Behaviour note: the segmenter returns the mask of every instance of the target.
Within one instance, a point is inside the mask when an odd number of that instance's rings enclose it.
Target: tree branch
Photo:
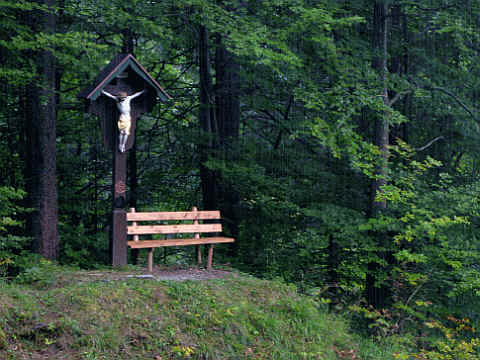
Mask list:
[[[452,4],[448,5],[440,6],[436,8],[425,8],[420,5],[417,2],[416,4],[417,8],[423,11],[432,12],[433,12],[450,9],[452,8],[456,8],[457,6],[456,4]]]
[[[480,121],[475,115],[473,111],[459,99],[456,95],[445,89],[440,87],[425,87],[426,90],[433,90],[442,92],[447,95],[451,97],[476,121],[480,123]]]
[[[418,148],[415,148],[416,151],[422,151],[426,149],[436,142],[445,138],[443,135],[438,137],[437,137],[432,140],[422,147]]]
[[[389,106],[393,106],[398,100],[405,95],[406,95],[412,92],[412,90],[405,90],[407,91],[400,92],[396,94],[393,98],[394,99],[388,100],[388,104]]]

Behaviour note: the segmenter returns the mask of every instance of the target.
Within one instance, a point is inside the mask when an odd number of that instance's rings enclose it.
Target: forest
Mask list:
[[[265,279],[280,279],[329,307],[330,311],[347,314],[355,331],[377,339],[399,336],[413,351],[399,359],[479,359],[480,337],[474,333],[480,322],[480,158],[480,4],[475,0],[79,0],[0,1],[0,280],[13,281],[48,259],[62,265],[93,269],[110,265],[109,241],[112,207],[112,152],[103,145],[99,119],[87,113],[79,94],[117,54],[133,54],[171,97],[138,119],[134,144],[127,154],[127,207],[148,211],[221,210],[225,234],[236,239],[234,243],[216,247],[214,261]],[[195,248],[181,247],[156,252],[156,263],[192,264]],[[131,253],[128,260],[144,266],[147,253]]]

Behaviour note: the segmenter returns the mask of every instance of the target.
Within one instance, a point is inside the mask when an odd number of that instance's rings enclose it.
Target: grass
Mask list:
[[[393,359],[393,347],[381,347],[365,339],[360,339],[349,333],[346,321],[326,312],[311,298],[299,295],[294,287],[273,281],[266,281],[243,275],[217,280],[172,282],[122,278],[121,272],[106,272],[108,277],[87,281],[87,272],[57,269],[48,282],[45,277],[30,284],[14,284],[0,283],[0,359],[250,359]]]

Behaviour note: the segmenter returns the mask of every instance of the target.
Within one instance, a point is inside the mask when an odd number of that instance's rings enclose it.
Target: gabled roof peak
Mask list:
[[[132,54],[117,54],[110,62],[107,66],[102,69],[96,78],[93,85],[81,91],[78,96],[93,101],[97,99],[100,95],[102,90],[126,70],[130,69],[143,79],[149,86],[155,90],[158,97],[164,102],[172,98],[169,95],[136,59]]]

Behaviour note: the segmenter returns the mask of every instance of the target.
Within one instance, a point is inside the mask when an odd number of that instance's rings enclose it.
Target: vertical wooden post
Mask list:
[[[202,260],[201,245],[197,245],[196,247],[197,259],[197,265],[199,265],[199,267],[202,263]],[[195,239],[199,239],[200,238],[200,234],[199,233],[195,233],[194,236]],[[192,212],[197,212],[197,207],[192,207]],[[195,219],[194,222],[195,226],[199,224],[198,219]]]
[[[113,211],[111,249],[112,265],[117,267],[126,265],[127,255],[127,226],[125,206],[126,204],[126,153],[119,152],[117,147],[118,137],[116,137],[113,158]]]
[[[213,251],[214,245],[212,244],[210,244],[208,250],[208,257],[207,266],[207,270],[211,270],[212,266],[213,255]]]
[[[154,248],[149,248],[148,259],[148,270],[151,274],[153,271],[153,260]]]

